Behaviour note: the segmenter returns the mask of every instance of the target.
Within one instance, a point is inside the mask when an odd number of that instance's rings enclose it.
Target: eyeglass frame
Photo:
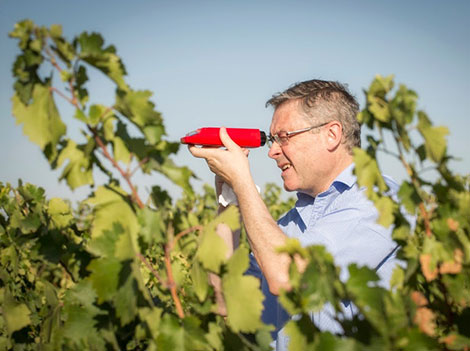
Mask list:
[[[292,131],[281,131],[281,133],[285,133],[286,135],[282,137],[287,139],[283,142],[281,138],[278,133],[274,134],[275,135],[269,134],[266,139],[268,147],[271,147],[275,141],[279,146],[282,146],[287,145],[288,142],[290,137],[318,128],[322,127],[326,125],[332,121],[328,121],[330,122],[326,122],[319,125],[309,127],[298,130]]]

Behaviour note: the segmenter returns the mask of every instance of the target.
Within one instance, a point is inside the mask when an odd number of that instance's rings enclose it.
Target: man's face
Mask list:
[[[322,131],[323,128],[319,128],[313,132],[306,132],[290,137],[286,145],[280,146],[278,143],[274,142],[269,151],[268,156],[276,161],[277,165],[281,170],[281,176],[284,182],[284,188],[288,191],[300,191],[314,196],[320,191],[324,191],[321,188],[322,179],[327,168],[328,155],[325,147],[325,140]],[[310,127],[311,125],[301,113],[300,110],[299,102],[294,100],[283,103],[276,110],[273,116],[269,132],[273,135],[281,132],[281,131],[288,132]]]

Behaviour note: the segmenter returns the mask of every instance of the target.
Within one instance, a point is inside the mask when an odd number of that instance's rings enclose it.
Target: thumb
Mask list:
[[[229,150],[240,149],[240,148],[229,136],[225,127],[221,127],[219,132],[219,136],[224,146]]]

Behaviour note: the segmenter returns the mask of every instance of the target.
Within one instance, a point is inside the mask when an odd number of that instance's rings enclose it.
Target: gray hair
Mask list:
[[[310,80],[295,84],[283,92],[275,94],[266,103],[266,107],[270,105],[276,109],[281,105],[287,101],[296,100],[300,100],[300,105],[309,123],[325,123],[333,120],[337,120],[342,124],[343,132],[343,142],[351,153],[353,147],[360,147],[361,143],[360,136],[360,125],[356,117],[359,110],[359,105],[354,97],[351,95],[346,86],[338,82],[318,80]]]

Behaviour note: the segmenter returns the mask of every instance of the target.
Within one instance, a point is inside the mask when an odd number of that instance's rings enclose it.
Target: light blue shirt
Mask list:
[[[344,170],[334,181],[326,192],[318,194],[315,198],[302,193],[297,193],[298,199],[294,207],[279,220],[278,224],[285,234],[289,237],[298,239],[303,246],[318,245],[324,245],[334,258],[336,265],[341,267],[341,280],[345,281],[348,277],[347,266],[352,263],[369,267],[376,270],[383,286],[388,286],[392,271],[397,262],[395,257],[397,245],[391,238],[391,228],[386,228],[376,223],[378,213],[372,202],[367,199],[364,193],[365,189],[359,188],[356,182],[356,178],[352,172],[355,165],[351,165]],[[272,337],[276,340],[276,350],[281,351],[288,350],[288,339],[282,328],[290,317],[279,304],[276,297],[269,292],[268,284],[255,260],[252,255],[248,274],[255,275],[261,279],[262,290],[265,296],[262,319],[267,324],[272,324],[277,328]],[[311,314],[312,320],[320,330],[326,330],[337,333],[342,331],[341,326],[328,315],[335,314],[331,306],[326,306],[321,312]],[[392,197],[398,190],[398,185],[391,179],[384,176]],[[351,318],[355,312],[353,305],[348,304],[343,307],[346,318]]]

